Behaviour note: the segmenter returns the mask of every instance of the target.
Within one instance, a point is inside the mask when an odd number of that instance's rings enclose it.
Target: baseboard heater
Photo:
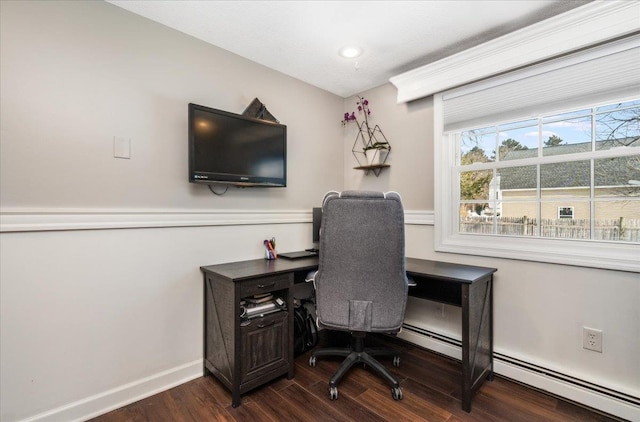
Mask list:
[[[568,375],[534,364],[494,351],[493,355],[494,361],[498,361],[525,370],[529,371],[570,384],[595,393],[602,395],[636,406],[640,406],[640,398],[633,396]],[[462,349],[462,342],[460,340],[405,323],[403,329]]]

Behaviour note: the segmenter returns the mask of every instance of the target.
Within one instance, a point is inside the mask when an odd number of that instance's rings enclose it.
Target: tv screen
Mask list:
[[[188,113],[189,137],[189,181],[193,183],[213,183],[232,184],[242,186],[263,186],[282,187],[286,186],[286,126],[278,123],[257,119],[194,104],[189,104]]]

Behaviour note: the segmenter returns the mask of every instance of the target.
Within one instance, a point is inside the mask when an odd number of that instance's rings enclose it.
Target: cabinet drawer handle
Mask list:
[[[259,328],[264,328],[275,324],[275,321],[272,321],[268,323],[260,323],[256,326]]]
[[[259,284],[257,287],[261,289],[266,288],[273,287],[277,283],[273,282],[269,284]]]

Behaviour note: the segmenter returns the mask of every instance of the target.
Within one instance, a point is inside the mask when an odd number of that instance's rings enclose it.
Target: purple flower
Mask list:
[[[358,101],[356,102],[357,106],[357,112],[364,112],[364,118],[366,121],[369,115],[370,117],[371,113],[368,106],[369,101],[362,97],[358,97]],[[356,116],[355,111],[351,113],[344,113],[344,117],[342,123],[344,125],[351,121],[358,121]]]

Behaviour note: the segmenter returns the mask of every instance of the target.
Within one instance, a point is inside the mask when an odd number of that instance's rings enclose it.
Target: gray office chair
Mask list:
[[[346,358],[329,382],[329,393],[332,400],[338,398],[338,383],[354,364],[363,363],[373,369],[390,383],[392,396],[396,400],[402,399],[402,391],[396,378],[376,360],[373,356],[394,356],[393,364],[398,367],[400,360],[398,350],[364,347],[365,334],[369,332],[397,334],[401,328],[405,313],[407,297],[407,280],[405,272],[404,214],[400,196],[396,193],[348,191],[341,193],[331,192],[324,197],[319,249],[319,267],[314,279],[316,294],[317,317],[320,328],[352,332],[351,348],[328,348],[315,351],[310,358],[309,364],[314,367],[318,356],[345,356]]]

